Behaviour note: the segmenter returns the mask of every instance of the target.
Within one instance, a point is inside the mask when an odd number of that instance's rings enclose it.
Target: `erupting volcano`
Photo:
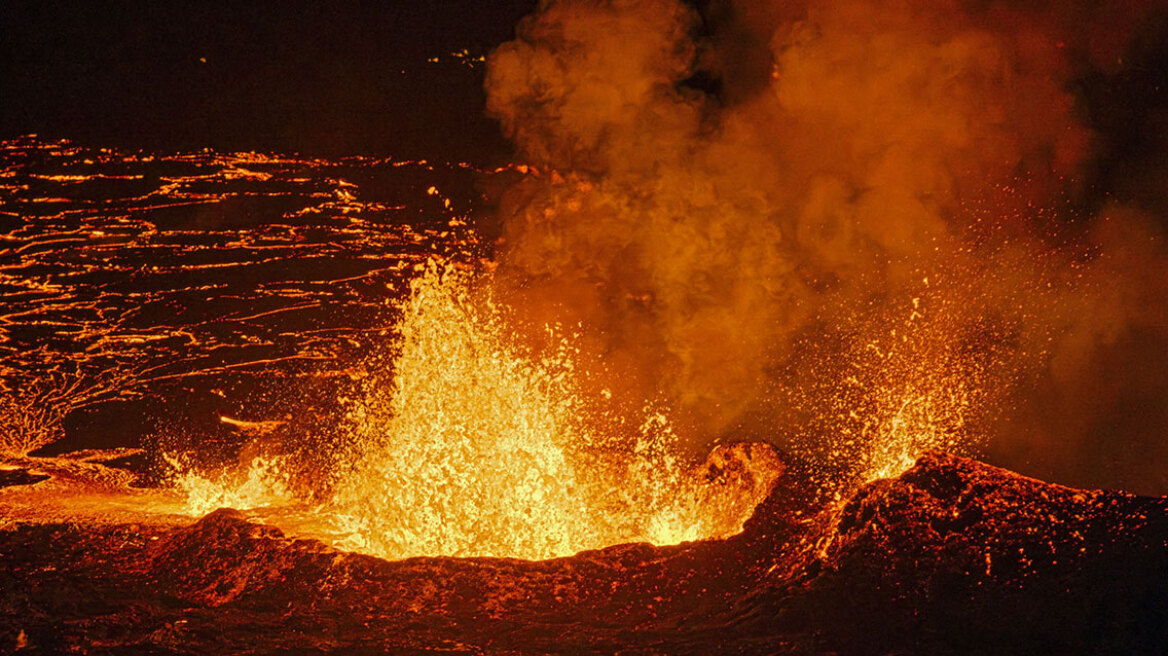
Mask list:
[[[36,2],[15,8],[2,52],[19,92],[0,107],[0,653],[928,654],[1168,653],[1168,176],[1168,7],[1161,3],[705,0],[519,0],[383,7],[295,3],[278,15],[234,5],[96,13]]]

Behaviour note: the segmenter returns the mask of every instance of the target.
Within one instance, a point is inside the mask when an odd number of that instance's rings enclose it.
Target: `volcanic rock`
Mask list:
[[[1168,499],[1140,497],[1119,492],[1079,490],[1048,484],[972,460],[930,452],[897,479],[876,481],[859,490],[836,515],[827,539],[795,576],[751,597],[759,605],[750,631],[817,635],[815,642],[841,653],[986,653],[1007,654],[1168,653]]]
[[[918,654],[1165,653],[1168,649],[1168,499],[1064,488],[945,453],[929,453],[897,479],[871,482],[840,506],[813,513],[782,480],[743,533],[731,538],[664,547],[623,545],[542,562],[489,558],[416,558],[392,562],[336,550],[314,540],[296,539],[234,511],[218,510],[191,524],[9,520],[0,527],[0,647],[38,652],[206,654],[293,652],[422,653]]]

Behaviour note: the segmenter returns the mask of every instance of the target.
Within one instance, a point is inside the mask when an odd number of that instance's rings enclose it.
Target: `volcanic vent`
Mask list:
[[[348,416],[352,440],[334,459],[327,497],[310,510],[335,544],[388,558],[419,556],[498,556],[541,559],[627,542],[671,543],[737,534],[755,506],[770,490],[782,467],[769,444],[718,447],[704,463],[687,463],[665,416],[658,411],[625,431],[617,418],[601,416],[603,397],[588,405],[576,387],[570,342],[551,331],[545,356],[520,353],[506,332],[504,320],[487,287],[475,287],[469,272],[431,262],[414,282],[401,316],[400,340],[391,357],[366,364],[371,372]],[[243,509],[297,505],[285,461],[258,455],[243,471],[220,472],[214,481],[189,470],[179,476],[189,511],[199,515],[225,504]]]

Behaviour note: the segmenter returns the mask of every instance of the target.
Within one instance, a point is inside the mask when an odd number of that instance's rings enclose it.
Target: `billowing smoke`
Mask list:
[[[909,330],[934,335],[933,345],[898,355],[899,360],[932,358],[977,370],[978,384],[997,394],[978,420],[1003,464],[1079,482],[1087,442],[1125,439],[1108,433],[1107,418],[1135,400],[1122,389],[1165,399],[1168,382],[1143,366],[1142,380],[1115,386],[1126,365],[1168,346],[1168,266],[1155,224],[1136,208],[1100,204],[1090,184],[1097,144],[1074,85],[1087,74],[1106,76],[1121,71],[1133,32],[1156,8],[1139,3],[898,0],[894,2],[735,0],[695,8],[674,0],[546,0],[489,59],[488,107],[534,172],[507,192],[501,204],[500,281],[528,320],[578,327],[599,385],[620,391],[619,398],[665,402],[697,443],[734,437],[768,438],[783,446],[810,413],[839,412],[830,404],[800,403],[810,390],[845,384],[857,353],[889,343],[914,350]],[[1123,471],[1113,483],[1168,488],[1166,476]],[[1160,400],[1151,424],[1115,429],[1168,435],[1168,413]],[[1157,444],[1150,460],[1168,463],[1168,447]]]

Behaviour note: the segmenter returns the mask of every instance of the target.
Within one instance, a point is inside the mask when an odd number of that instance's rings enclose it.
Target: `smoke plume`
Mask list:
[[[1138,207],[1102,202],[1096,180],[1102,144],[1078,90],[1084,77],[1119,75],[1138,28],[1159,10],[1150,3],[990,2],[967,0],[829,1],[730,0],[695,8],[674,0],[546,0],[489,59],[487,106],[533,171],[502,197],[499,281],[524,320],[578,327],[598,385],[619,391],[619,398],[663,401],[696,444],[735,437],[767,438],[785,447],[805,433],[809,415],[840,414],[822,391],[854,381],[857,357],[901,349],[892,361],[965,369],[986,400],[975,420],[1003,465],[1084,483],[1083,463],[1137,434],[1153,462],[1168,462],[1168,449],[1148,437],[1168,429],[1164,375],[1143,366],[1136,381],[1124,378],[1125,368],[1168,346],[1168,265],[1156,220]],[[1135,427],[1107,422],[1139,397],[1160,404]],[[1119,470],[1111,483],[1168,489],[1164,474]]]

